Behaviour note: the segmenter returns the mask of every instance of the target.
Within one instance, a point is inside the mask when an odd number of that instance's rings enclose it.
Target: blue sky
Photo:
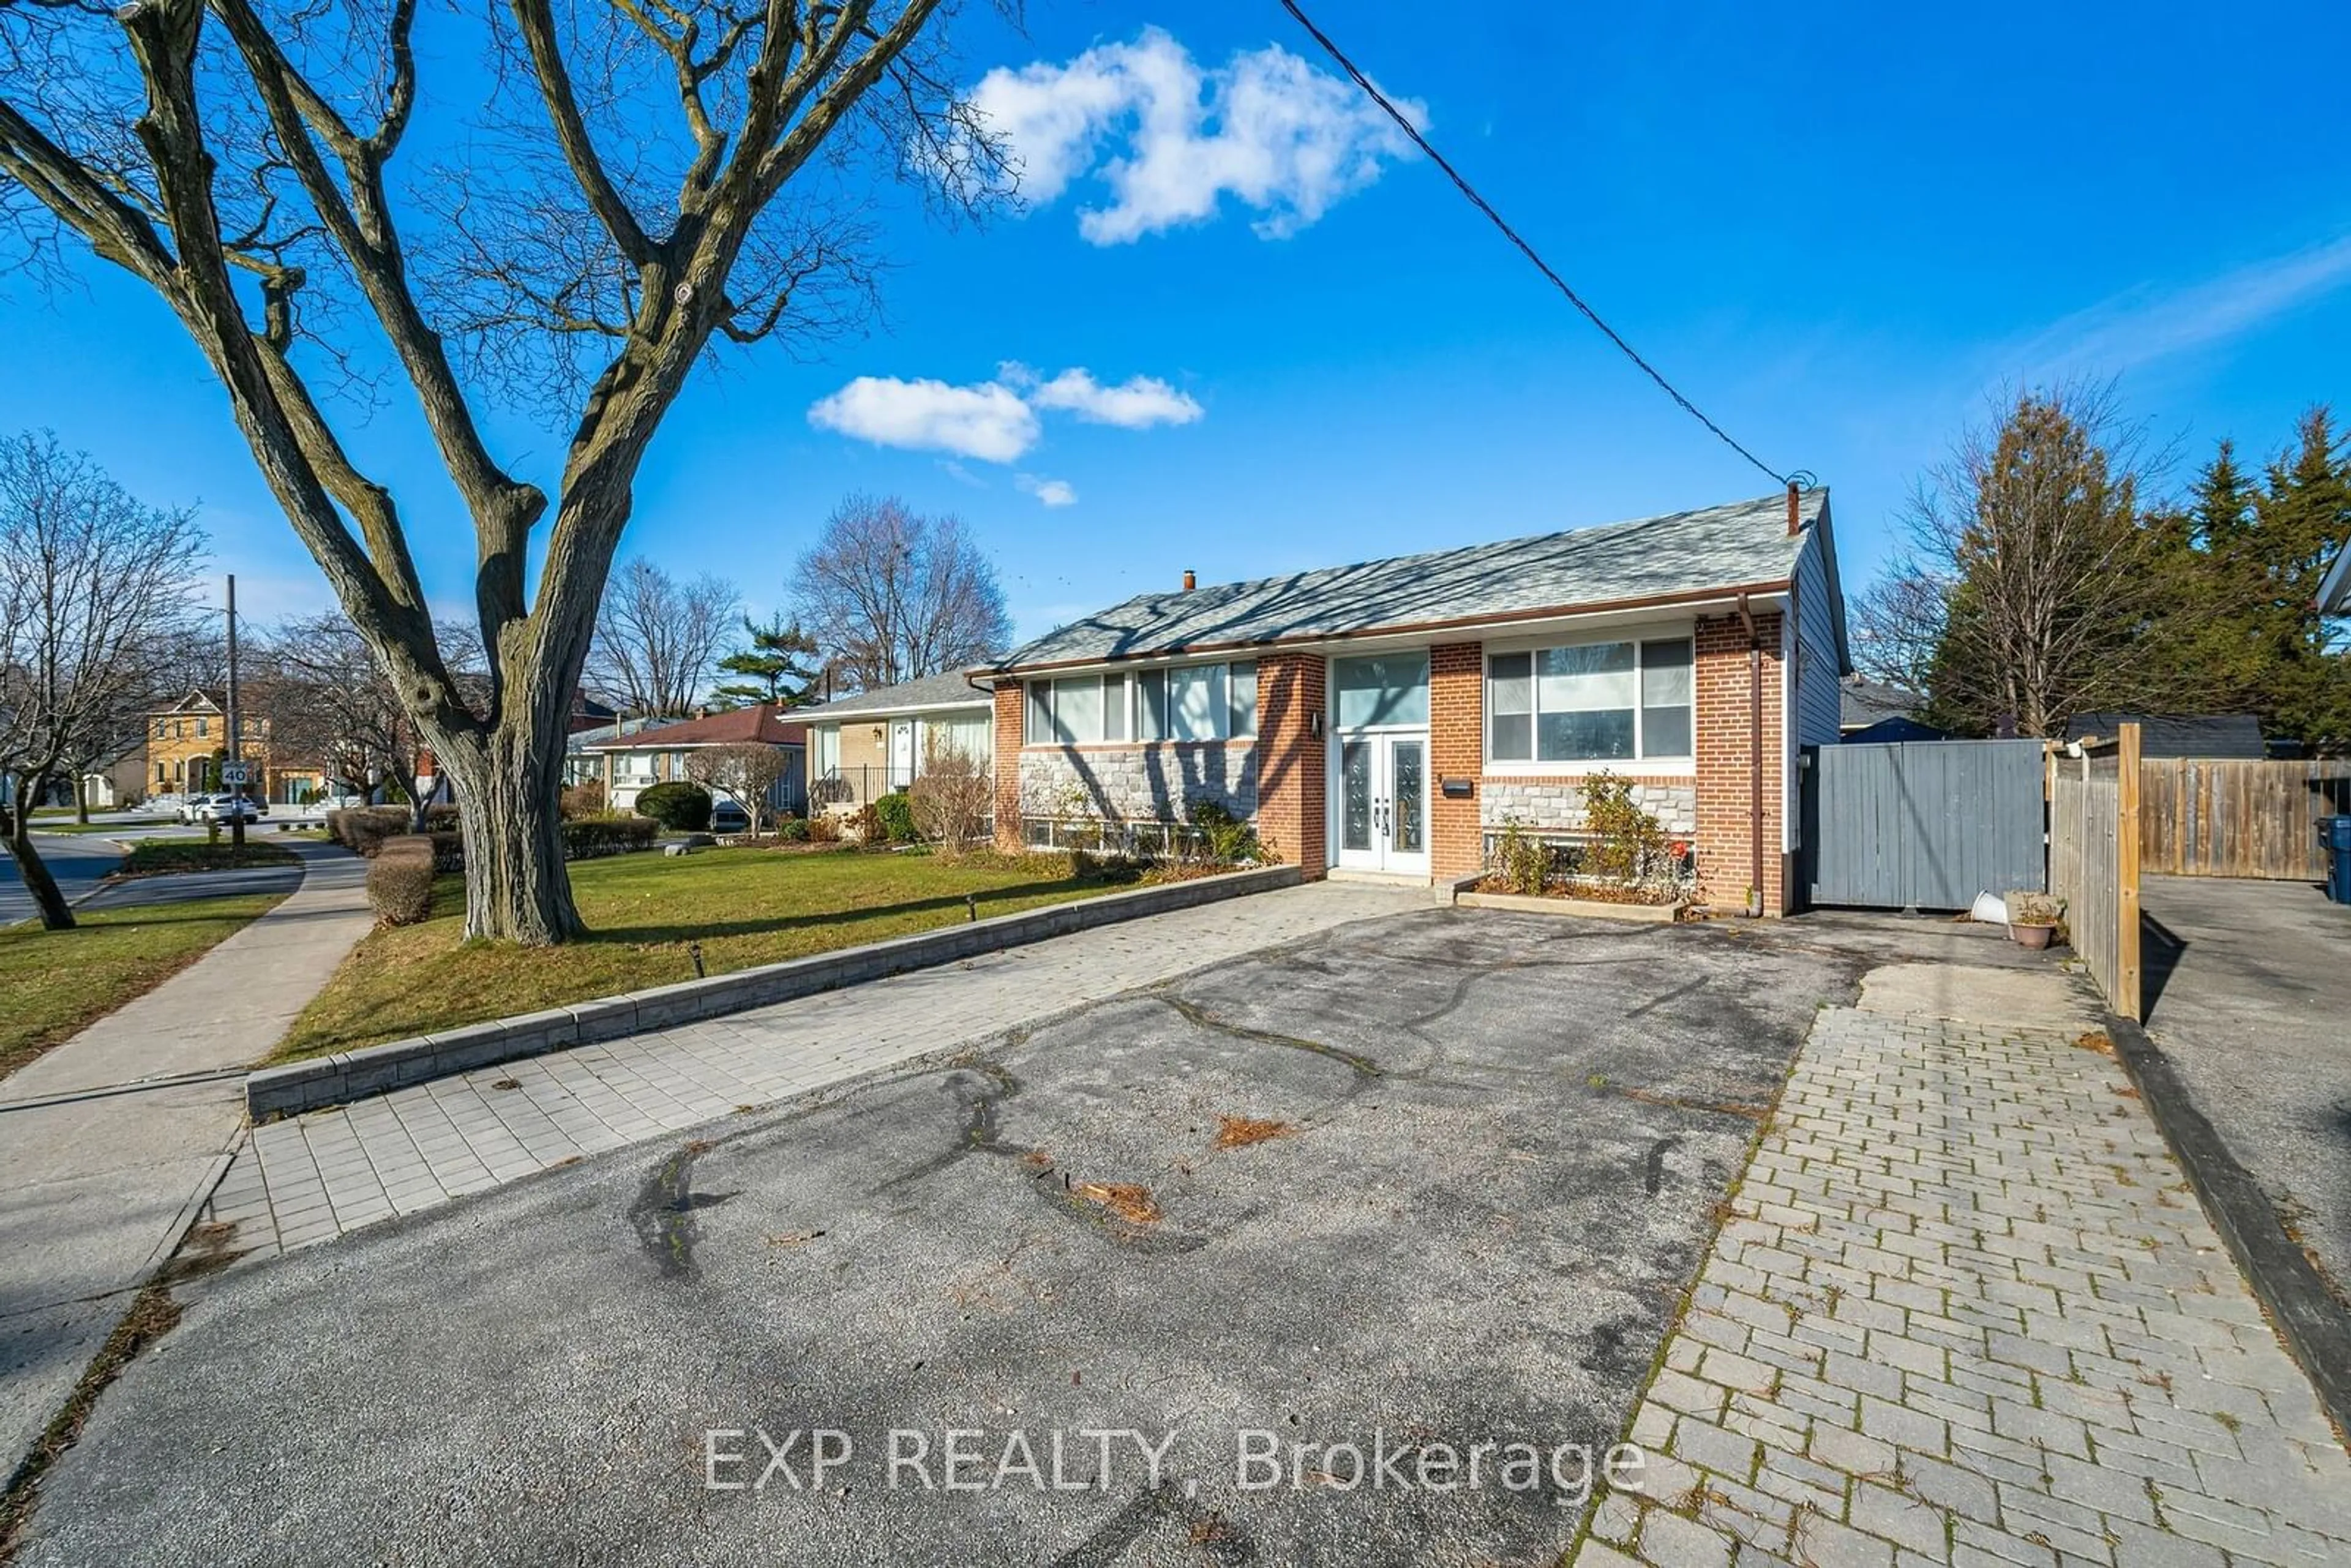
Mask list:
[[[997,559],[1022,635],[1195,570],[1214,581],[1709,504],[1770,487],[1638,376],[1421,161],[1400,155],[1273,1],[1165,7],[1030,0],[1025,37],[973,7],[961,44],[1030,168],[1029,210],[976,227],[938,225],[905,192],[890,194],[886,327],[803,358],[768,348],[695,382],[647,460],[624,552],[735,578],[754,608],[778,602],[789,563],[845,491],[872,490],[965,517]],[[1604,315],[1719,421],[1775,466],[1807,468],[1833,486],[1849,587],[1884,559],[1893,508],[1993,387],[2070,371],[2120,376],[2126,406],[2199,461],[2221,434],[2265,454],[2313,401],[2351,413],[2351,189],[2340,179],[2351,8],[2306,3],[1843,5],[1497,4],[1447,7],[1322,0],[1309,8],[1385,88],[1419,104],[1432,137]],[[327,591],[257,480],[220,393],[161,308],[93,262],[77,293],[0,295],[0,429],[48,424],[153,501],[202,501],[223,569],[262,616],[324,606]],[[472,542],[402,406],[377,414],[362,441],[408,509],[431,592],[462,603]],[[499,452],[538,476],[559,460],[557,435],[501,418]]]

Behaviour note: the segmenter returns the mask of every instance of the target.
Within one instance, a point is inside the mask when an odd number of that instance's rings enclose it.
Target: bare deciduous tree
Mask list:
[[[87,455],[62,452],[52,436],[26,434],[0,447],[0,772],[9,780],[8,850],[47,928],[70,928],[73,915],[31,840],[29,814],[58,773],[141,733],[158,688],[159,656],[193,615],[205,541],[192,512],[143,506],[104,475]]]
[[[37,271],[63,273],[77,244],[142,281],[167,305],[218,378],[266,482],[466,804],[467,935],[551,943],[580,930],[557,831],[563,733],[642,459],[691,373],[717,343],[803,337],[856,323],[871,284],[870,221],[852,171],[878,162],[963,205],[1001,192],[1002,152],[957,93],[933,23],[954,0],[688,0],[572,7],[529,0],[445,10],[391,0],[324,7],[280,0],[133,0],[123,7],[54,1],[0,6],[0,240]],[[486,706],[468,704],[437,636],[411,549],[408,519],[444,502],[400,495],[366,471],[339,426],[348,377],[405,383],[475,538],[475,612],[487,665]],[[492,396],[556,413],[566,440],[552,495],[498,457],[481,414]],[[469,124],[416,112],[437,69],[450,96],[487,93]]]
[[[721,649],[737,615],[740,595],[733,583],[707,573],[683,584],[649,561],[639,559],[625,562],[605,587],[585,674],[592,691],[632,716],[683,716],[708,693]]]
[[[732,800],[745,811],[752,835],[761,832],[769,792],[786,773],[786,753],[775,747],[746,742],[696,748],[688,755],[684,769],[691,779]]]
[[[957,854],[984,839],[986,826],[994,806],[995,778],[984,759],[934,736],[926,738],[924,768],[909,789],[909,804],[918,829],[950,855]]]
[[[286,622],[253,655],[254,674],[246,681],[246,705],[266,720],[272,758],[315,759],[330,778],[368,789],[386,781],[394,782],[412,807],[413,828],[424,826],[424,791],[421,785],[428,747],[392,685],[376,665],[357,629],[343,616],[328,613]],[[476,703],[486,697],[479,651],[469,627],[444,621],[434,631],[461,695]]]
[[[1959,729],[2043,737],[2063,734],[2067,719],[2081,710],[2162,701],[2127,650],[2160,608],[2161,578],[2149,569],[2158,540],[2141,515],[2141,497],[2164,459],[2121,414],[2112,385],[2069,383],[2002,399],[1994,423],[1968,431],[1920,483],[1906,514],[1909,548],[1855,604],[1855,661],[1867,675],[1929,695],[1929,716]]]
[[[962,668],[1002,653],[1010,639],[1010,622],[994,567],[955,516],[925,517],[895,498],[849,497],[831,515],[817,545],[799,558],[791,589],[796,614],[832,656],[834,666],[852,690],[889,685]]]

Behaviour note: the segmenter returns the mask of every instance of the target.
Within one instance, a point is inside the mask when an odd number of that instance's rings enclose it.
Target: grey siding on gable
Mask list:
[[[1841,733],[1842,701],[1831,591],[1819,532],[1811,532],[1797,560],[1794,580],[1797,613],[1797,650],[1794,729],[1800,746],[1834,745]]]

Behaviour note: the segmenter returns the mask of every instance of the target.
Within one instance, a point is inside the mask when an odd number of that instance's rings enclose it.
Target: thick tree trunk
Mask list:
[[[89,780],[87,775],[78,773],[75,781],[75,791],[78,824],[88,825],[89,821]]]
[[[32,804],[46,787],[47,776],[29,777],[17,776],[13,807],[7,811],[8,848],[19,875],[37,907],[45,928],[54,931],[73,928],[76,923],[71,908],[31,841],[30,821]]]
[[[565,862],[559,808],[563,747],[559,723],[541,740],[528,711],[516,714],[478,741],[434,747],[437,767],[446,769],[453,782],[464,841],[467,909],[466,936],[542,946],[560,942],[586,933],[572,899]]]

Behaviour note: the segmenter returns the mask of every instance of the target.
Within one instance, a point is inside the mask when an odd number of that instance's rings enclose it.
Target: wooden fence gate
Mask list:
[[[2286,761],[2156,758],[2142,761],[2142,859],[2145,871],[2158,873],[2318,882],[2325,876],[2326,858],[2316,831],[2319,818],[2351,812],[2351,760]]]
[[[1813,904],[1931,909],[1965,909],[1979,893],[2047,888],[2044,746],[2031,739],[1938,741],[1806,747],[1801,859],[1805,900]]]
[[[2050,779],[2049,890],[2064,900],[2070,940],[2114,1013],[2135,1020],[2142,1018],[2140,875],[2141,833],[2139,725],[2126,723],[2116,741],[2089,743],[2081,758],[2053,757]]]

